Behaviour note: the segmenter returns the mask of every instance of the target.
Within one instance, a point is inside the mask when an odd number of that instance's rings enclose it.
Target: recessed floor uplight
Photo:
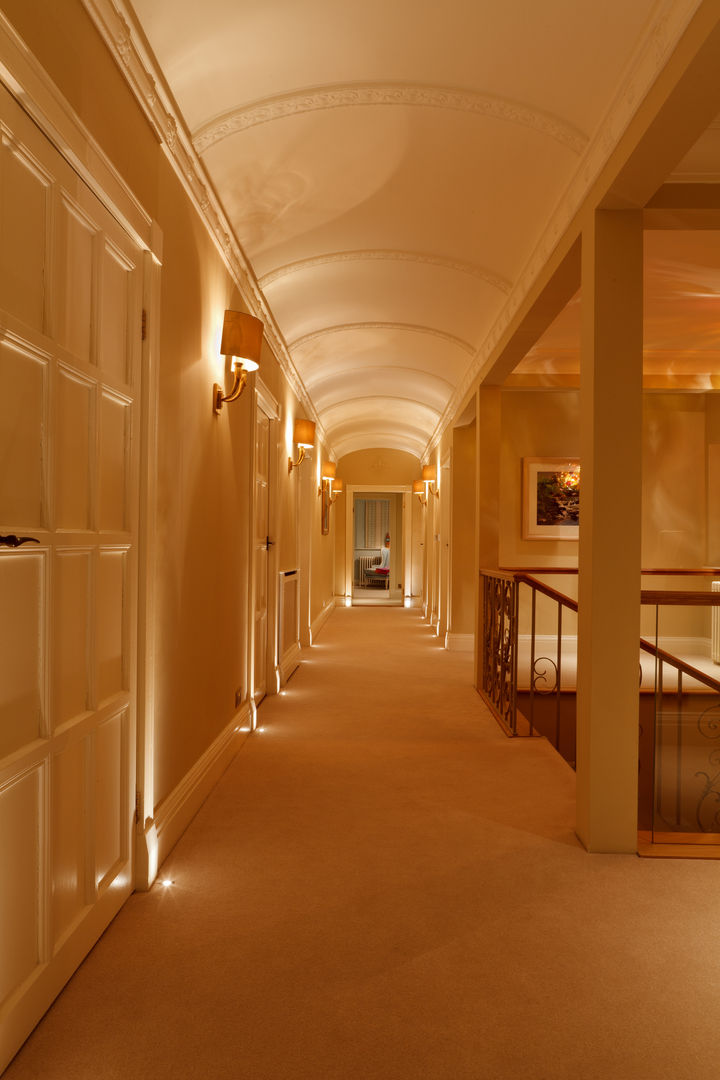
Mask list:
[[[166,878],[161,880],[160,884],[165,888],[171,887],[175,883],[172,879]]]

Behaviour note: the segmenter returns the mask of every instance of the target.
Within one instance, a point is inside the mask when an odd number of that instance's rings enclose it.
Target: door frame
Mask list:
[[[344,602],[346,606],[352,606],[352,588],[354,539],[353,516],[355,493],[400,493],[403,497],[402,506],[403,551],[403,591],[402,606],[412,606],[412,515],[411,510],[412,486],[408,484],[385,485],[381,484],[354,484],[346,486],[346,525],[345,570],[344,579],[345,583]]]
[[[248,700],[251,716],[251,727],[254,731],[257,726],[257,708],[254,697],[255,648],[254,617],[257,585],[254,555],[256,500],[255,480],[257,467],[256,456],[257,412],[260,408],[269,420],[268,445],[268,519],[269,535],[274,542],[268,551],[267,568],[267,587],[266,697],[278,693],[280,685],[280,671],[277,644],[278,591],[278,525],[279,521],[277,500],[279,459],[280,404],[260,376],[255,374],[255,405],[252,416],[251,504],[249,518],[249,550],[251,554],[247,629],[247,674]]]

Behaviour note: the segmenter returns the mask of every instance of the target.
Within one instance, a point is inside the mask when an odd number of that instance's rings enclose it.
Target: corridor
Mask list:
[[[452,1080],[664,1080],[695,1080],[715,1065],[720,948],[717,932],[718,863],[588,855],[574,837],[573,773],[544,740],[507,740],[473,691],[470,654],[445,652],[416,609],[338,608],[282,694],[265,700],[258,715],[263,729],[249,738],[170,856],[150,893],[133,895],[6,1072],[4,1080]]]

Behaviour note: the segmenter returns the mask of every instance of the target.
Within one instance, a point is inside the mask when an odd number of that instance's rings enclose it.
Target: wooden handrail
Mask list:
[[[640,638],[640,648],[661,660],[677,670],[700,682],[714,690],[720,693],[720,681],[695,668],[643,638]]]
[[[699,568],[646,568],[640,570],[640,574],[647,576],[653,575],[658,576],[686,576],[699,575],[720,576],[720,567],[701,567]],[[578,567],[532,566],[523,566],[521,567],[502,567],[497,571],[480,571],[483,572],[499,574],[531,573],[558,574],[578,574]]]
[[[646,605],[685,606],[718,606],[720,602],[720,592],[683,591],[677,590],[641,590],[641,603]]]
[[[578,603],[571,598],[534,578],[528,574],[518,573],[514,575],[516,581],[527,584],[530,587],[556,601],[562,605],[577,613],[578,609]]]

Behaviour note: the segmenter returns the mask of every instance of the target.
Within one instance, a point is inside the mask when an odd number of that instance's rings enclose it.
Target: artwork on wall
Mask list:
[[[323,482],[321,490],[321,533],[326,536],[329,532],[330,505],[331,503],[329,487],[327,483]]]
[[[546,539],[577,540],[579,531],[580,467],[578,458],[523,458],[523,527],[522,534],[524,539]]]

